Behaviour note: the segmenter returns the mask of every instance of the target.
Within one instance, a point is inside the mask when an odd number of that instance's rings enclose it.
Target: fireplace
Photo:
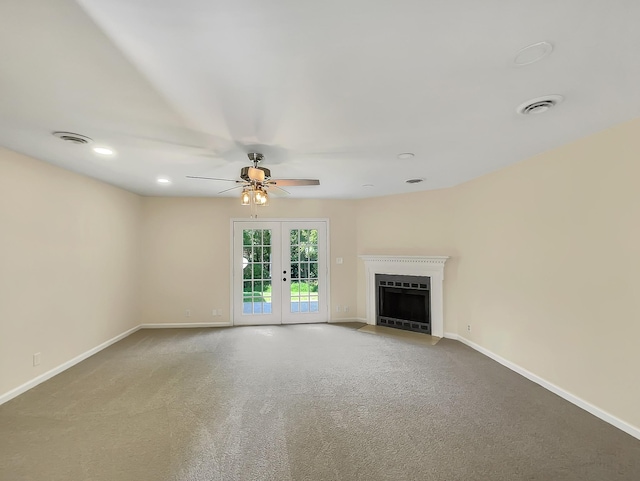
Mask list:
[[[377,294],[376,275],[381,274],[395,276],[417,276],[429,278],[428,290],[429,306],[429,320],[431,336],[444,337],[443,295],[444,266],[448,256],[407,256],[385,255],[361,255],[360,258],[364,261],[365,273],[366,315],[366,322],[371,325],[377,325]]]
[[[421,276],[375,274],[376,290],[376,324],[378,325],[431,334],[430,295],[430,278]]]

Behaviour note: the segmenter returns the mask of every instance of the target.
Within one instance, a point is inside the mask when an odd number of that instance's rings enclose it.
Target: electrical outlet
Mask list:
[[[190,309],[186,309],[185,312],[185,317],[191,317],[191,311]]]
[[[37,366],[41,364],[41,353],[39,352],[33,354],[33,366]]]
[[[213,309],[212,312],[212,316],[217,316],[218,314],[217,309]]]
[[[471,326],[469,323],[467,326],[467,331],[470,332],[471,330]]]
[[[343,264],[343,258],[341,257],[337,257],[336,260],[336,264]]]
[[[341,311],[342,313],[342,307],[339,305],[337,305],[336,308],[336,312],[340,313]]]
[[[347,313],[348,313],[350,308],[347,304],[347,306],[344,306],[344,312]]]

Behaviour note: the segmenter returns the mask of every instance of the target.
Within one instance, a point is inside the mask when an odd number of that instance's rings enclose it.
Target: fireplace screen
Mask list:
[[[430,311],[430,278],[418,276],[405,276],[376,274],[376,286],[377,308],[376,323],[379,325],[427,333],[431,334]]]

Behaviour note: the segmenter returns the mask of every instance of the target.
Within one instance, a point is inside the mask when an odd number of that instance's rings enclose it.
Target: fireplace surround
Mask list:
[[[366,289],[366,323],[376,325],[377,308],[376,303],[376,292],[377,288],[375,278],[376,274],[417,276],[429,277],[429,297],[430,313],[431,335],[444,338],[443,295],[444,265],[449,256],[401,256],[379,255],[361,255],[365,265]]]

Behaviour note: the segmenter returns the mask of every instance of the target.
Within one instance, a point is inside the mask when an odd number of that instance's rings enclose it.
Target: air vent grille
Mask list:
[[[520,105],[517,109],[517,113],[524,115],[540,114],[546,112],[558,104],[563,100],[563,97],[559,95],[549,95],[549,96],[532,99]]]
[[[556,102],[551,100],[545,100],[547,101],[536,102],[532,104],[525,106],[521,113],[526,115],[531,114],[543,113],[551,108],[556,105]]]
[[[84,145],[91,143],[92,139],[86,136],[80,134],[69,132],[59,131],[55,131],[52,135],[66,142],[75,144]]]

